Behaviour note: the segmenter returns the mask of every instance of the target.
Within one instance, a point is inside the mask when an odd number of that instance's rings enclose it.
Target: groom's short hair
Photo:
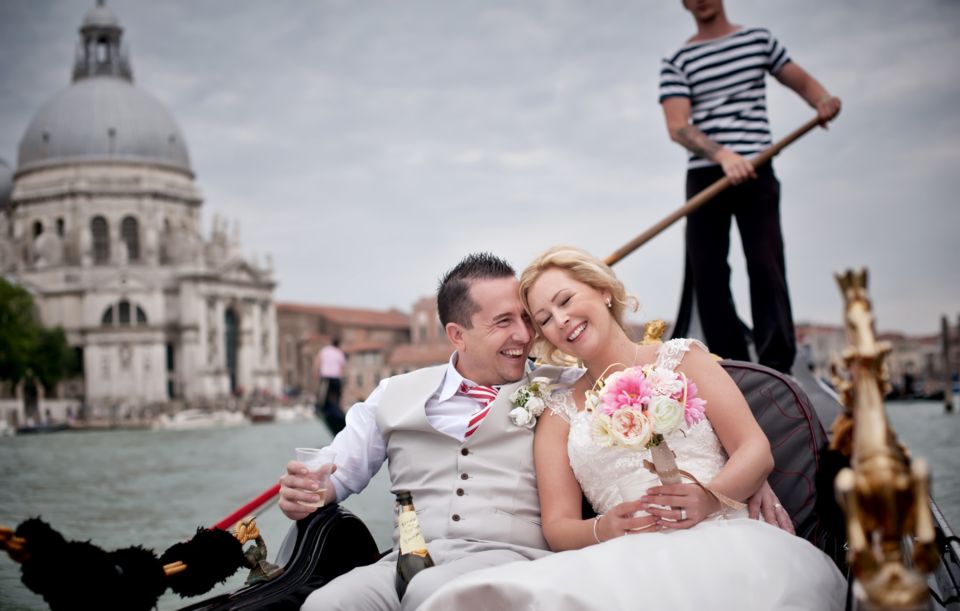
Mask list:
[[[469,291],[472,282],[476,280],[515,277],[515,271],[506,261],[489,253],[475,253],[467,256],[444,275],[439,284],[437,302],[440,321],[443,326],[452,321],[466,328],[472,328],[472,316],[479,310],[479,306],[471,299]]]

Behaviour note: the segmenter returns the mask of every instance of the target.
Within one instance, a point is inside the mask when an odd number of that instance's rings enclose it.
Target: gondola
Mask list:
[[[835,502],[832,487],[833,477],[838,469],[838,460],[829,448],[830,434],[824,423],[834,421],[844,408],[830,390],[822,386],[806,367],[798,366],[793,377],[757,364],[728,360],[721,363],[744,394],[755,416],[770,440],[776,466],[768,481],[793,518],[798,536],[806,538],[830,556],[841,569],[849,575],[843,515]],[[182,611],[220,611],[250,609],[296,610],[310,592],[353,568],[376,562],[381,556],[372,535],[360,519],[343,507],[332,505],[322,509],[295,524],[278,552],[278,563],[283,565],[283,573],[273,580],[254,584],[186,606]],[[940,559],[928,579],[929,609],[960,609],[960,542],[931,496],[930,501]],[[584,513],[587,518],[592,510],[585,503]]]
[[[946,609],[960,611],[960,542],[929,492],[929,476],[922,460],[912,460],[889,429],[883,404],[883,359],[889,349],[875,339],[864,271],[837,276],[845,302],[846,324],[851,345],[846,354],[846,379],[840,371],[835,384],[839,394],[825,388],[802,361],[795,366],[791,376],[754,363],[728,360],[720,362],[739,387],[771,445],[776,466],[767,480],[794,521],[796,533],[824,551],[848,577],[848,608]],[[272,564],[266,562],[261,544],[259,560],[245,563],[254,567],[246,587],[186,605],[182,611],[275,610],[297,609],[309,593],[351,569],[376,562],[384,554],[363,522],[344,507],[333,503],[292,525]],[[606,259],[611,265],[680,218],[710,198],[699,196]],[[781,149],[817,125],[815,118],[753,161],[763,164]],[[243,508],[217,525],[225,529],[242,515]],[[708,190],[714,195],[725,187],[723,178]],[[593,509],[584,501],[584,515],[589,518]],[[275,487],[260,497],[276,494]]]

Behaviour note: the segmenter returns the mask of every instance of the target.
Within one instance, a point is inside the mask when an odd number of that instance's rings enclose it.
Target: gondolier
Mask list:
[[[742,27],[728,22],[721,0],[684,0],[683,5],[694,17],[698,32],[661,63],[660,99],[671,139],[690,151],[686,188],[688,199],[725,175],[736,185],[688,216],[686,232],[687,287],[691,286],[707,345],[714,352],[726,358],[749,360],[749,351],[729,286],[730,268],[728,263],[730,222],[736,217],[749,273],[754,344],[760,364],[789,373],[797,350],[786,277],[779,209],[779,183],[769,163],[755,169],[749,160],[772,143],[766,108],[764,77],[768,71],[816,109],[822,126],[839,114],[841,102],[791,59],[786,50],[767,29]]]

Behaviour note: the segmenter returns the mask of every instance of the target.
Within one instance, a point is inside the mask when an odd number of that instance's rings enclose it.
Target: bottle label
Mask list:
[[[415,511],[401,511],[398,518],[400,554],[417,553],[422,556],[426,553],[426,544],[420,528]]]

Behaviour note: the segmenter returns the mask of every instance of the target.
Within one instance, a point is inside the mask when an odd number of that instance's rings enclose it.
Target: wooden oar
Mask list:
[[[673,224],[709,201],[732,184],[729,178],[723,177],[690,199],[682,206],[617,250],[605,259],[606,265],[613,265]],[[756,168],[766,163],[786,147],[810,131],[820,123],[819,117],[815,117],[761,153],[750,162]]]

